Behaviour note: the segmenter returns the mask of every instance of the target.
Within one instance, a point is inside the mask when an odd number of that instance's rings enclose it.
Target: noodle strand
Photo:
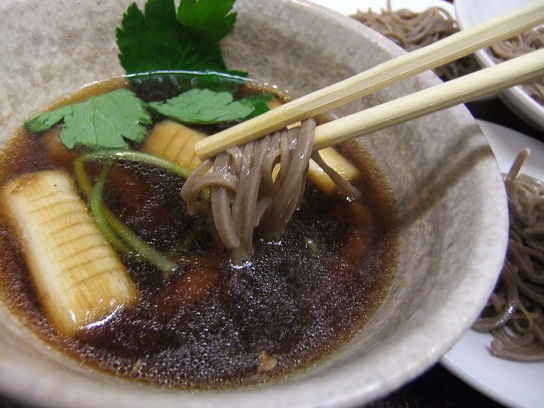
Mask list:
[[[416,13],[406,9],[392,11],[391,1],[387,1],[387,8],[380,13],[376,13],[371,10],[358,12],[351,17],[380,33],[388,38],[406,51],[410,51],[421,48],[447,37],[459,31],[456,21],[445,9],[438,7],[432,7],[420,13]],[[473,72],[479,69],[477,62],[473,56],[468,56],[436,68],[435,73],[443,80],[449,80]]]
[[[473,326],[474,330],[491,332],[495,338],[491,345],[492,353],[502,358],[520,361],[539,361],[544,359],[544,255],[542,251],[544,240],[544,183],[531,177],[518,173],[530,152],[526,149],[519,153],[505,179],[509,205],[510,221],[510,237],[506,260],[495,290],[481,316]]]
[[[301,126],[273,134],[218,155],[214,160],[209,159],[202,162],[184,184],[180,195],[186,202],[190,213],[201,211],[211,214],[216,232],[225,247],[231,249],[232,261],[239,264],[249,259],[252,249],[255,228],[260,226],[260,233],[266,239],[276,239],[280,236],[296,209],[303,194],[306,182],[306,175],[312,151],[316,123],[314,119],[309,119],[302,122]],[[202,198],[200,192],[205,189],[210,189],[210,198],[209,202]],[[279,163],[280,170],[274,179],[273,172]]]

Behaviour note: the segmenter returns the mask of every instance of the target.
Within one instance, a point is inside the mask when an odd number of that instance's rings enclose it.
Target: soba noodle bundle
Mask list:
[[[494,60],[499,63],[528,53],[544,47],[544,27],[540,27],[527,31],[508,40],[496,44],[490,48]],[[544,106],[544,78],[522,85],[522,87],[535,101]]]
[[[510,224],[510,235],[507,256],[499,281],[480,318],[473,326],[475,330],[491,332],[495,338],[492,342],[492,353],[500,357],[522,361],[544,360],[544,190],[544,182],[525,175],[518,174],[524,161],[529,154],[529,150],[523,150],[516,159],[505,180],[509,204]]]
[[[254,229],[258,227],[261,235],[266,239],[276,239],[281,235],[296,209],[304,191],[308,166],[312,156],[338,186],[340,190],[355,196],[358,192],[323,162],[316,153],[312,154],[314,135],[316,124],[315,119],[309,119],[302,122],[301,126],[283,130],[240,147],[231,148],[212,159],[206,159],[199,165],[185,183],[181,192],[190,214],[198,211],[211,213],[215,230],[219,238],[226,248],[230,249],[233,263],[240,264],[249,258],[253,247]],[[209,200],[202,198],[201,192],[209,187],[210,193]],[[275,169],[279,164],[279,172]]]
[[[357,20],[385,36],[407,51],[411,51],[433,43],[459,31],[456,22],[446,10],[438,7],[432,7],[420,13],[416,13],[406,9],[393,11],[391,7],[391,1],[387,1],[387,9],[378,14],[370,10],[367,12],[359,11],[351,17]],[[473,56],[469,56],[435,69],[435,73],[443,80],[449,80],[477,70],[478,66]]]

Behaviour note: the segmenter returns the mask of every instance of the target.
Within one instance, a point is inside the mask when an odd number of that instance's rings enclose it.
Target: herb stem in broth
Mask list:
[[[102,170],[94,187],[85,168],[86,163],[96,161],[111,164],[121,160],[129,160],[154,166],[168,171],[186,179],[190,171],[170,161],[151,155],[142,152],[118,150],[101,150],[81,156],[74,161],[74,171],[77,181],[90,203],[91,210],[97,222],[99,228],[113,246],[122,253],[138,259],[143,259],[161,271],[166,279],[178,266],[178,264],[156,250],[145,242],[126,226],[105,204],[102,197],[104,187],[109,170],[109,166]]]
[[[102,195],[104,187],[105,181],[107,178],[109,171],[109,167],[102,168],[102,170],[94,186],[91,191],[90,200],[90,208],[98,227],[110,243],[120,252],[127,255],[132,252],[131,248],[126,244],[112,228],[105,214],[104,207],[102,200]]]

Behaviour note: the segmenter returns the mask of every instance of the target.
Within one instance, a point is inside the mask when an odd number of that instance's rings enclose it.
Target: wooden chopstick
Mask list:
[[[462,57],[531,28],[544,21],[544,4],[538,0],[533,3],[514,11],[479,24],[469,29],[461,31],[433,44],[400,56],[347,79],[314,92],[281,106],[255,118],[199,141],[195,146],[197,155],[202,159],[216,155],[230,147],[243,144],[282,128],[293,123],[313,116],[362,97],[394,83]]]
[[[493,93],[525,82],[544,77],[544,48],[525,55],[453,80],[420,91],[374,107],[341,118],[321,125],[316,128],[314,143],[314,150],[318,150],[359,136],[403,122]]]

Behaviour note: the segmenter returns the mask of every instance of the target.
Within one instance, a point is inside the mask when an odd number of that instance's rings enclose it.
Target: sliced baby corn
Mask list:
[[[324,162],[333,169],[346,181],[351,182],[357,178],[360,171],[332,147],[328,147],[320,150],[319,153]],[[308,178],[321,190],[328,194],[334,194],[337,190],[337,186],[332,180],[314,160],[310,160],[308,174]]]
[[[349,182],[355,181],[359,174],[359,170],[355,167],[332,147],[328,147],[319,151],[321,158],[345,180]],[[320,190],[329,195],[337,192],[338,188],[336,184],[322,168],[312,159],[309,160],[308,177]],[[274,168],[272,177],[275,181],[280,169],[280,165],[278,163]]]
[[[87,326],[105,319],[120,308],[132,305],[139,299],[139,292],[124,266],[98,229],[85,204],[79,196],[69,175],[61,171],[44,171],[37,173],[27,174],[9,182],[0,190],[0,201],[9,221],[19,237],[32,280],[50,323],[60,331],[72,336]]]
[[[196,154],[194,144],[207,136],[205,134],[194,130],[182,124],[169,120],[163,120],[155,125],[146,139],[142,147],[143,151],[166,159],[176,163],[187,169],[192,170],[200,164],[200,160]]]

